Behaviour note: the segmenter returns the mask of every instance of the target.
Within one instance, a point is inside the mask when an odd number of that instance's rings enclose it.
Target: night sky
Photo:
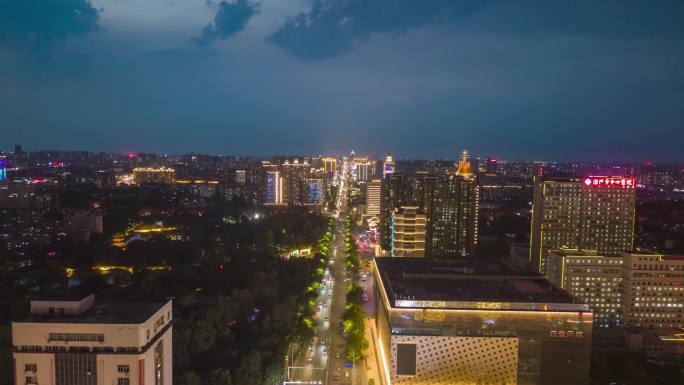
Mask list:
[[[684,2],[680,0],[463,1],[455,0],[107,0],[0,0],[0,149],[22,143],[26,149],[77,149],[113,152],[125,151],[251,155],[346,153],[351,150],[378,156],[390,150],[400,158],[455,158],[463,147],[480,156],[495,156],[508,159],[684,162]]]

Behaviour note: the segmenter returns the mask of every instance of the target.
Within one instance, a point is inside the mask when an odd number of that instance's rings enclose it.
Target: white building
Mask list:
[[[606,256],[591,250],[562,249],[550,252],[547,278],[559,286],[588,304],[595,316],[594,322],[600,327],[613,326],[641,327],[655,329],[674,329],[684,328],[684,256],[673,256],[647,252],[623,253],[613,256]]]
[[[172,302],[95,302],[93,294],[80,298],[31,301],[31,313],[25,317],[12,323],[12,336],[15,384],[68,385],[172,385]]]
[[[380,216],[381,192],[381,179],[374,179],[369,181],[366,187],[366,214],[369,216]]]
[[[425,252],[426,228],[427,220],[425,214],[419,212],[418,206],[403,206],[393,212],[392,223],[392,257],[425,257]]]

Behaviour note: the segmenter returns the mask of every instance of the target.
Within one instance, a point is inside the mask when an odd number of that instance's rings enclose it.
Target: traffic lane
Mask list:
[[[365,291],[367,300],[364,303],[364,309],[367,315],[375,315],[375,299],[374,280],[374,276],[370,273],[366,275],[366,281],[360,281],[361,286]]]
[[[344,377],[342,370],[345,362],[346,348],[346,344],[340,333],[342,321],[342,317],[346,303],[346,282],[344,282],[347,274],[344,268],[345,257],[343,252],[338,252],[338,257],[336,261],[336,268],[333,274],[335,281],[333,296],[334,298],[331,322],[331,351],[334,355],[329,358],[329,376],[328,378],[329,384],[339,384]],[[337,382],[333,379],[337,376],[342,377]]]

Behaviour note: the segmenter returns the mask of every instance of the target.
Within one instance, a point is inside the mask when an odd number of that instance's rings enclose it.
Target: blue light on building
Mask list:
[[[7,173],[6,168],[7,170],[7,164],[6,160],[2,159],[0,159],[0,181],[6,180],[7,178]]]

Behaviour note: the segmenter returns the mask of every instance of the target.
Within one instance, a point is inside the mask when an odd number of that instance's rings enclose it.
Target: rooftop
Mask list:
[[[388,298],[394,307],[414,307],[422,308],[431,307],[461,309],[481,308],[492,305],[494,309],[529,310],[586,311],[586,305],[579,304],[575,299],[564,291],[557,288],[539,275],[518,271],[501,262],[493,260],[458,259],[392,258],[376,258],[378,270]]]
[[[95,302],[91,308],[81,314],[73,315],[43,314],[29,314],[21,318],[14,321],[20,323],[67,323],[90,324],[139,324],[145,322],[156,312],[164,306],[167,302],[159,301],[110,301],[105,302]]]

